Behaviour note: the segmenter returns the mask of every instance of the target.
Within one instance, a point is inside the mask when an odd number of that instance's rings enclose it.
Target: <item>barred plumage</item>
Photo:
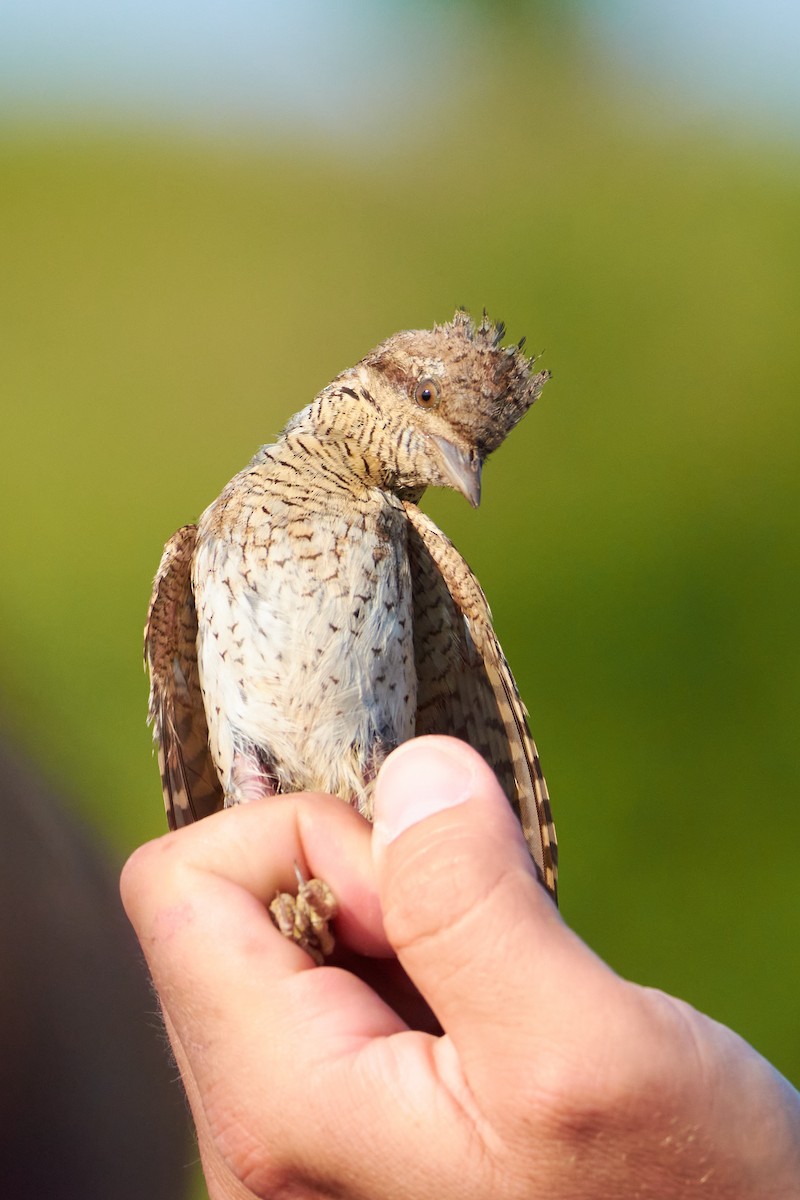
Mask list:
[[[503,329],[485,318],[477,327],[461,309],[451,322],[428,330],[397,333],[336,379],[232,480],[194,526],[183,527],[167,544],[155,582],[144,638],[151,680],[150,715],[159,752],[166,808],[172,829],[261,794],[307,789],[336,793],[371,818],[373,781],[384,758],[395,746],[418,733],[450,733],[471,743],[490,762],[519,818],[543,884],[556,897],[556,842],[548,795],[520,696],[493,630],[490,610],[478,582],[454,546],[416,505],[427,486],[452,486],[478,505],[482,465],[538,397],[549,373],[534,371],[521,346],[501,347]]]

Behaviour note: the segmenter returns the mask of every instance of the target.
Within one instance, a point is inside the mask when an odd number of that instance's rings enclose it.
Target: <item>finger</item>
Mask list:
[[[535,1063],[540,1076],[559,1070],[559,1059],[582,1053],[582,1031],[597,1015],[587,1011],[583,985],[591,983],[591,994],[620,982],[564,924],[537,878],[519,825],[493,773],[476,752],[452,738],[426,737],[404,744],[388,758],[377,780],[373,844],[386,933],[404,966],[454,1042],[464,1068],[477,1090],[485,1079],[495,1080],[505,1057]]]
[[[364,910],[378,905],[369,886],[369,832],[364,822],[341,802],[329,797],[304,796],[269,799],[224,812],[146,845],[129,860],[122,877],[122,898],[140,939],[163,1004],[191,1058],[190,1046],[211,1036],[226,1041],[231,998],[225,992],[235,986],[235,1001],[242,1021],[257,1020],[288,1032],[295,1020],[297,995],[302,992],[331,1037],[361,1036],[398,1027],[398,1019],[360,981],[344,972],[312,969],[309,957],[277,932],[265,908],[277,891],[292,887],[295,861],[307,872],[327,876],[343,906],[343,918],[367,928],[381,917],[364,920]],[[203,1055],[191,1064],[202,1088]],[[356,1009],[349,1007],[356,992]]]
[[[391,952],[384,934],[369,845],[369,826],[354,810],[329,797],[310,795],[272,797],[220,813],[153,842],[134,853],[122,876],[123,895],[134,925],[146,920],[149,899],[161,904],[161,894],[150,889],[139,890],[132,881],[142,861],[156,855],[159,861],[158,874],[168,871],[174,855],[178,869],[192,870],[207,865],[213,872],[233,882],[267,906],[279,891],[296,891],[296,865],[306,877],[316,876],[325,879],[334,891],[339,909],[336,934],[355,952],[380,956]],[[264,808],[268,816],[251,816]],[[176,836],[182,839],[178,854]]]
[[[311,873],[327,875],[333,887],[351,898],[342,864],[331,861],[331,845],[348,865],[370,857],[368,828],[339,799],[302,796],[259,801],[215,816],[145,846],[127,863],[122,882],[123,899],[147,955],[208,1160],[224,1166],[259,1194],[274,1194],[280,1183],[309,1169],[340,1186],[361,1173],[396,1181],[397,1161],[408,1160],[408,1143],[416,1145],[422,1110],[431,1116],[442,1109],[425,1035],[408,1032],[402,1021],[360,979],[336,967],[309,968],[307,955],[278,935],[264,907],[276,890],[291,884],[295,860]],[[380,1123],[387,1159],[376,1165],[374,1155],[375,1121]],[[455,1122],[456,1161],[463,1162],[463,1144],[470,1134]],[[412,1177],[405,1195],[420,1195]],[[361,863],[358,869],[365,878],[372,872]]]
[[[320,819],[314,809],[302,806],[298,810],[298,822],[302,840],[314,862],[318,864],[314,872],[332,885],[339,909],[335,923],[336,947],[330,962],[354,973],[386,1001],[410,1028],[438,1033],[441,1027],[397,960],[385,934],[371,852],[353,859],[338,833],[338,823]],[[366,850],[371,828],[365,821],[360,822]]]

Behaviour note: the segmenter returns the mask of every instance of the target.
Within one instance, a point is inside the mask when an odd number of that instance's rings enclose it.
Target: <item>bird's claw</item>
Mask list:
[[[278,893],[269,906],[269,911],[275,925],[282,934],[302,948],[318,966],[332,953],[335,943],[329,925],[337,911],[337,903],[329,885],[322,880],[314,878],[307,880],[296,865],[295,870],[298,881],[298,891],[296,896],[289,893]]]

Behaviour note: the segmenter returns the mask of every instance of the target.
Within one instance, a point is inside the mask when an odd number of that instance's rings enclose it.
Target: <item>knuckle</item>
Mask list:
[[[675,1043],[671,1036],[664,1038],[664,1023],[670,1015],[656,1013],[646,990],[616,979],[607,1020],[602,1023],[602,1039],[596,1037],[589,1054],[579,1037],[568,1068],[559,1073],[551,1072],[549,1080],[549,1120],[563,1139],[573,1143],[584,1141],[622,1129],[633,1130],[651,1120],[654,1106],[666,1112],[673,1102],[671,1079]]]
[[[126,909],[132,904],[155,872],[160,869],[164,856],[163,838],[145,843],[134,850],[124,865],[120,877],[120,890]]]

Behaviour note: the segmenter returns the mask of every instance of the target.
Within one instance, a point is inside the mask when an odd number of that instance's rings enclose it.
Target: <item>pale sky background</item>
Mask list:
[[[425,110],[446,83],[456,48],[474,28],[475,14],[469,5],[365,0],[163,0],[0,0],[0,118],[128,118],[196,124],[211,130],[237,125],[355,135],[372,133],[392,114],[402,119]],[[573,7],[584,14],[585,40],[598,55],[609,56],[621,74],[644,81],[689,108],[800,137],[800,1],[790,0],[573,0]]]
[[[712,113],[757,122],[800,136],[800,0],[589,0],[594,28],[620,62],[633,69],[635,75],[682,94],[685,100]]]

